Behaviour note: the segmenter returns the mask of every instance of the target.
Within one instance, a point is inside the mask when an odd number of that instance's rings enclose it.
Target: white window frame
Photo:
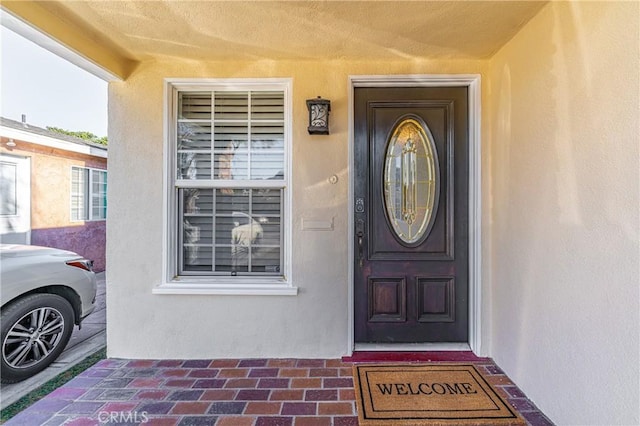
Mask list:
[[[292,276],[292,165],[291,157],[292,145],[292,78],[240,79],[196,79],[166,78],[164,82],[164,98],[163,201],[163,278],[161,283],[153,289],[153,294],[206,294],[229,295],[297,295],[298,289],[293,285]],[[215,91],[218,90],[245,91],[284,91],[284,117],[285,179],[282,214],[283,250],[283,265],[282,276],[226,276],[214,275],[200,276],[178,275],[178,221],[179,217],[175,167],[176,151],[177,100],[179,91]]]
[[[70,205],[70,221],[73,222],[101,221],[105,221],[107,213],[105,211],[105,218],[100,217],[94,218],[92,203],[95,194],[93,191],[93,171],[101,172],[105,174],[105,182],[108,177],[107,170],[103,169],[83,167],[84,166],[71,166],[70,195],[69,201]],[[84,195],[86,199],[86,205],[85,218],[74,218],[73,215],[73,170],[76,169],[87,171],[88,177],[86,184]]]

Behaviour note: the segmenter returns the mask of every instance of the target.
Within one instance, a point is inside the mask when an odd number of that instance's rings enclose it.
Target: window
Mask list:
[[[72,167],[71,176],[71,221],[106,220],[107,204],[106,198],[107,188],[107,172],[103,170],[94,169],[79,167]]]
[[[290,209],[289,124],[289,80],[236,81],[173,81],[168,83],[169,112],[167,145],[167,200],[168,213],[166,254],[168,276],[174,284],[186,285],[195,283],[227,288],[289,286],[288,262]]]

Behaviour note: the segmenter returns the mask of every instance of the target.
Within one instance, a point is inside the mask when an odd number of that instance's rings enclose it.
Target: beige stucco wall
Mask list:
[[[349,75],[456,73],[481,73],[486,62],[472,61],[334,62],[275,62],[266,60],[249,63],[204,63],[173,60],[143,64],[126,82],[109,84],[110,143],[108,255],[108,356],[131,358],[294,357],[338,357],[346,354],[349,327],[348,314],[348,154],[349,132],[348,113]],[[293,284],[299,288],[298,296],[272,296],[154,295],[151,290],[162,281],[163,117],[163,79],[168,77],[220,78],[229,77],[292,77],[293,84]],[[308,116],[305,101],[318,95],[331,100],[331,136],[311,136],[307,134]],[[302,231],[302,219],[334,220],[334,231]],[[340,178],[335,185],[327,181],[334,174]]]
[[[483,354],[490,355],[557,424],[637,424],[639,393],[639,229],[638,76],[638,3],[550,3],[489,61],[433,61],[410,59],[400,62],[283,62],[271,61],[208,63],[173,60],[143,63],[126,82],[109,84],[110,140],[108,259],[108,355],[113,357],[144,358],[279,357],[337,357],[346,353],[348,333],[348,75],[482,73],[482,206]],[[167,77],[293,77],[293,283],[301,289],[298,296],[173,296],[152,294],[152,289],[162,281],[163,113],[163,81]],[[331,136],[309,136],[306,132],[307,111],[304,100],[319,95],[332,100]],[[302,231],[302,219],[327,220],[334,219],[334,231]],[[328,183],[329,176],[340,176],[337,185]]]
[[[639,181],[639,4],[635,2],[560,2],[548,5],[492,59],[490,71],[491,139],[491,204],[492,284],[491,355],[536,404],[558,424],[640,424],[639,341]]]

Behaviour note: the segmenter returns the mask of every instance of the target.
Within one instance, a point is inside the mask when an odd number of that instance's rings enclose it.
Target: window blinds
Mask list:
[[[280,91],[217,91],[213,92],[180,92],[178,98],[178,120],[176,130],[176,184],[179,202],[180,273],[187,275],[227,274],[234,275],[254,274],[265,275],[280,275],[282,270],[283,248],[283,195],[286,188],[285,175],[285,129],[284,93]],[[182,182],[201,181],[197,188]],[[229,183],[243,181],[240,187]]]

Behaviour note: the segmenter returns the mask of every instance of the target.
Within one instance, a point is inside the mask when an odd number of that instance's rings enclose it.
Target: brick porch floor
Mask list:
[[[354,395],[351,363],[340,360],[270,359],[223,360],[135,360],[105,359],[8,421],[6,425],[63,425],[78,426],[108,424],[185,426],[189,425],[244,426],[342,426],[358,424]],[[553,425],[490,359],[477,359],[471,363],[476,364],[487,379],[532,426]]]

